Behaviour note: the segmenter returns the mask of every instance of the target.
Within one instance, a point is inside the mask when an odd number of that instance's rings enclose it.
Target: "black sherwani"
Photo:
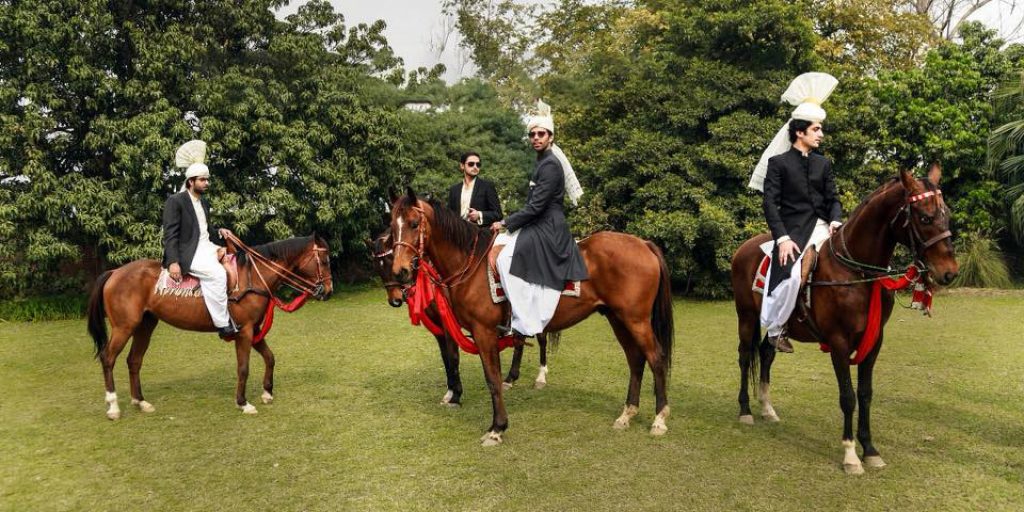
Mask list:
[[[585,280],[589,278],[585,264],[566,222],[563,205],[565,191],[563,170],[557,158],[549,150],[539,155],[536,167],[531,178],[531,185],[525,206],[521,210],[509,215],[505,222],[507,229],[511,232],[518,231],[510,272],[526,282],[560,290],[566,281]]]
[[[499,199],[494,186],[490,181],[476,177],[470,201],[470,207],[480,212],[483,219],[481,225],[488,226],[502,219],[503,215]],[[460,181],[449,189],[448,200],[448,208],[461,215],[461,196],[464,182]]]
[[[812,152],[806,157],[795,147],[784,153],[769,159],[764,183],[763,210],[774,241],[787,234],[802,251],[808,242],[819,218],[828,223],[840,221],[842,210],[838,200],[830,161],[822,155]],[[769,293],[790,274],[792,262],[784,266],[778,265],[778,244],[773,248],[771,278],[767,288]]]
[[[163,214],[163,240],[164,252],[162,264],[165,269],[172,263],[178,263],[181,268],[182,275],[188,274],[198,245],[200,234],[199,223],[188,190],[171,195],[165,203]],[[218,245],[224,245],[224,241],[219,235],[218,230],[212,228],[209,215],[210,209],[208,201],[201,197],[200,201],[207,219],[207,227],[210,241]]]

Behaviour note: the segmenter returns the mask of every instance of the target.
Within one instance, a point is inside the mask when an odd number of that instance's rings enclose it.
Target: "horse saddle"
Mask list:
[[[504,249],[505,245],[493,245],[488,254],[488,265],[487,270],[488,282],[492,301],[497,304],[507,301],[507,297],[501,283],[500,276],[496,264],[496,260],[501,251]],[[579,297],[581,290],[581,281],[566,281],[565,286],[562,292],[562,296]]]
[[[761,245],[761,247],[765,254],[755,272],[752,287],[752,291],[763,295],[767,284],[767,274],[771,264],[771,254],[773,241]],[[805,287],[817,265],[818,255],[817,251],[814,245],[810,245],[804,252],[801,261],[800,286],[801,290]]]
[[[162,269],[155,288],[155,293],[162,295],[171,295],[181,297],[201,297],[202,293],[199,279],[189,274],[184,275],[179,283],[175,281],[170,277],[168,269]],[[234,252],[228,252],[220,261],[226,272],[227,280],[227,291],[238,291],[238,279],[237,260]]]

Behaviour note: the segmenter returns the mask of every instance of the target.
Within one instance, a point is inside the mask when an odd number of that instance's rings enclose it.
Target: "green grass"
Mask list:
[[[233,408],[234,351],[211,334],[186,333],[164,325],[158,328],[143,369],[143,389],[158,411],[147,416],[130,407],[124,352],[118,362],[117,382],[124,418],[114,423],[104,417],[102,377],[82,320],[0,324],[0,511],[101,510],[759,510],[1019,510],[1024,497],[1024,422],[1021,321],[1024,296],[1016,291],[993,296],[955,293],[937,296],[934,319],[904,309],[894,313],[876,371],[873,429],[875,443],[890,466],[854,478],[841,471],[841,416],[830,361],[814,345],[800,344],[795,355],[781,355],[775,364],[773,398],[782,423],[738,424],[735,316],[730,303],[678,301],[676,305],[677,350],[670,390],[672,413],[667,436],[652,439],[646,432],[654,414],[650,374],[645,381],[640,414],[629,431],[610,428],[622,408],[628,374],[622,353],[604,320],[596,316],[565,333],[560,348],[551,355],[547,389],[530,389],[537,368],[536,349],[528,349],[521,383],[506,395],[511,424],[503,446],[482,449],[478,440],[490,422],[490,404],[477,357],[463,354],[464,408],[451,410],[438,404],[445,388],[435,342],[422,329],[409,326],[406,312],[385,306],[381,290],[350,292],[291,314],[279,314],[270,339],[278,357],[276,402],[247,417]],[[250,380],[250,400],[257,403],[262,365],[256,358]]]

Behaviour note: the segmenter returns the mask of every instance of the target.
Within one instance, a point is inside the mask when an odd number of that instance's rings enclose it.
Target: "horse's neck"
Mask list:
[[[248,274],[248,277],[242,275],[242,271],[240,269],[238,278],[240,283],[240,287],[245,286],[242,282],[248,282],[251,288],[260,289],[266,287],[267,293],[274,293],[281,284],[282,280],[280,274],[268,265],[258,261],[250,256],[245,270]],[[271,259],[272,262],[286,269],[291,270],[293,263],[291,260],[280,261]]]
[[[447,239],[442,237],[433,237],[431,243],[426,252],[431,261],[442,277],[450,277],[464,267],[471,253],[464,248],[458,246]]]
[[[857,216],[847,222],[844,233],[833,238],[832,243],[840,242],[838,249],[854,260],[879,267],[886,267],[890,264],[897,242],[890,223],[897,214],[902,198],[902,188],[895,185],[880,193],[859,211]]]

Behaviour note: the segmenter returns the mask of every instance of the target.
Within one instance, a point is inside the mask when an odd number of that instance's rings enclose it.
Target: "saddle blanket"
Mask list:
[[[197,298],[203,296],[199,279],[189,274],[182,276],[181,282],[177,282],[171,278],[169,272],[166,268],[162,268],[154,289],[154,293],[158,295],[166,295],[187,298]],[[225,266],[231,268],[231,273],[236,272],[237,261],[234,254],[226,254],[223,260]]]
[[[499,274],[495,268],[488,267],[488,280],[492,301],[496,304],[508,301],[501,283]],[[581,292],[581,281],[567,281],[561,294],[562,296],[579,297]]]

